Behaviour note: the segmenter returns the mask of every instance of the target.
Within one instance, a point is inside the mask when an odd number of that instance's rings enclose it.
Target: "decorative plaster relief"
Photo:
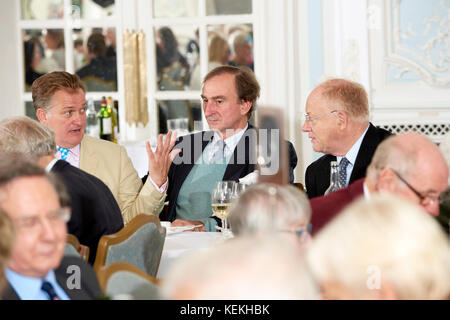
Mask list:
[[[361,78],[360,71],[360,53],[358,41],[355,39],[349,39],[345,41],[344,54],[344,68],[343,72],[345,77],[357,82],[360,82]]]
[[[450,13],[450,0],[438,0],[426,1],[424,5],[435,6],[433,15],[429,16],[422,16],[420,21],[416,20],[409,21],[405,25],[405,21],[401,21],[401,17],[406,18],[401,15],[401,10],[404,10],[409,3],[410,7],[415,0],[391,0],[391,12],[387,12],[387,18],[392,20],[390,24],[392,28],[388,29],[392,43],[388,47],[388,54],[385,60],[393,74],[395,79],[401,79],[405,80],[407,73],[412,73],[430,86],[445,88],[450,88],[450,25],[449,21]]]

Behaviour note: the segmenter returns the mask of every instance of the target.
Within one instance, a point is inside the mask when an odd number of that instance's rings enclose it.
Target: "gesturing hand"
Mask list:
[[[166,182],[169,169],[172,162],[175,157],[182,149],[178,149],[172,150],[175,144],[176,140],[176,135],[169,131],[166,136],[166,137],[163,143],[163,136],[161,133],[158,137],[158,143],[155,152],[153,152],[150,146],[149,142],[146,142],[146,148],[148,156],[149,168],[148,166],[149,175],[155,184],[160,187]]]

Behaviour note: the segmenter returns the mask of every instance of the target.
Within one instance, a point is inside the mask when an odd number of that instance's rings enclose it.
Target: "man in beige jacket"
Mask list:
[[[32,85],[32,97],[38,120],[44,125],[52,129],[55,133],[55,138],[58,149],[56,157],[67,161],[71,164],[101,179],[110,189],[119,205],[122,212],[124,223],[129,222],[132,218],[141,213],[152,213],[158,215],[162,209],[166,195],[168,170],[173,159],[178,151],[171,151],[175,143],[170,132],[168,133],[165,142],[160,134],[157,148],[154,153],[147,142],[147,152],[149,160],[149,173],[150,179],[143,185],[124,147],[104,140],[97,139],[84,135],[86,116],[86,110],[85,87],[78,76],[65,72],[52,72],[38,78]]]

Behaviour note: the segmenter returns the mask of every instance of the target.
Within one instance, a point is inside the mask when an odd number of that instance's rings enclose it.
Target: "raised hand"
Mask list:
[[[155,152],[153,152],[150,146],[149,142],[146,142],[146,151],[147,149],[149,168],[148,166],[149,175],[155,184],[160,187],[166,182],[170,166],[173,160],[178,153],[181,152],[181,149],[172,150],[176,142],[176,135],[169,131],[163,142],[163,136],[161,133],[158,137],[158,143]]]

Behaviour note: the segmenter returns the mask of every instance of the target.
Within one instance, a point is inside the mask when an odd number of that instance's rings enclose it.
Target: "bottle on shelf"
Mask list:
[[[107,99],[107,110],[111,117],[112,125],[112,136],[111,141],[117,143],[118,139],[118,126],[117,113],[115,109],[113,100],[111,96],[110,95]]]
[[[336,161],[331,161],[330,164],[330,185],[325,192],[324,195],[326,195],[342,188],[342,187],[339,180],[339,169],[338,162]]]
[[[111,141],[112,137],[112,119],[110,114],[107,109],[107,105],[106,98],[102,96],[101,104],[101,108],[98,114],[98,116],[100,124],[100,137],[101,139]]]
[[[96,110],[95,112],[95,108],[93,98],[89,98],[87,103],[86,118],[86,122],[85,133],[90,136],[95,138],[99,138],[100,136],[100,125]]]

